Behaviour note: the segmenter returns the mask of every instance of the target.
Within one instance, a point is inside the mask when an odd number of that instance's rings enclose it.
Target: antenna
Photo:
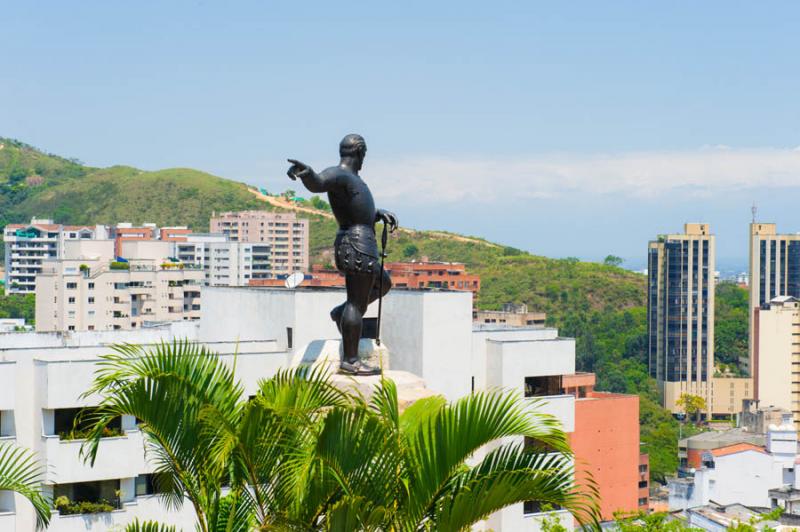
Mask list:
[[[756,201],[754,201],[751,208],[752,218],[752,222],[754,223],[756,222],[757,212],[757,206],[755,202]]]
[[[285,281],[285,287],[293,289],[300,285],[305,279],[305,275],[301,272],[295,272],[288,277]]]

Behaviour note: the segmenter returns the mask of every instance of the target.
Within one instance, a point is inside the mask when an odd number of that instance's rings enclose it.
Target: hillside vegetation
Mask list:
[[[641,399],[642,440],[650,454],[653,478],[661,479],[676,468],[677,423],[659,406],[655,385],[646,372],[645,277],[614,266],[583,262],[573,259],[550,259],[476,238],[440,232],[403,229],[392,235],[388,248],[390,260],[427,259],[464,262],[470,272],[480,274],[483,285],[477,303],[480,308],[495,309],[508,302],[527,304],[531,310],[548,312],[548,323],[559,328],[562,335],[577,338],[577,369],[597,372],[598,389],[639,394]],[[191,169],[173,169],[148,172],[129,167],[91,168],[76,161],[46,154],[17,141],[0,138],[0,224],[28,221],[32,216],[47,217],[63,223],[153,222],[160,225],[187,225],[196,230],[205,230],[212,211],[251,209],[281,210],[278,206],[258,198],[245,185]],[[320,197],[301,202],[311,223],[310,245],[313,263],[329,264],[336,225]],[[15,315],[20,310],[15,301]]]

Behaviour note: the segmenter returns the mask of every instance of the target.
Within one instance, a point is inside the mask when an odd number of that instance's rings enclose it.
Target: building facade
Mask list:
[[[52,219],[34,219],[28,224],[9,224],[4,228],[3,237],[5,248],[5,293],[30,294],[35,293],[36,277],[42,271],[43,261],[62,257],[65,241],[109,238],[106,226],[72,226],[53,223]]]
[[[519,304],[505,303],[500,311],[486,310],[473,310],[473,320],[477,323],[502,325],[514,327],[544,326],[546,322],[546,313],[540,312],[529,312],[527,304]]]
[[[210,232],[224,234],[232,241],[269,244],[271,249],[272,272],[277,275],[298,272],[307,272],[309,268],[309,221],[305,219],[298,219],[294,212],[282,213],[263,211],[241,211],[214,214],[210,221]]]
[[[753,375],[756,400],[763,406],[771,406],[792,411],[795,423],[800,423],[800,339],[800,300],[790,296],[777,296],[767,303],[754,310],[751,333],[754,347],[753,356]]]
[[[575,430],[570,435],[570,444],[574,453],[576,468],[576,478],[583,486],[588,486],[592,479],[598,486],[601,516],[603,520],[612,520],[616,512],[631,514],[648,507],[649,493],[649,473],[647,456],[640,453],[639,424],[639,397],[635,395],[619,394],[594,391],[595,374],[579,373],[562,377],[562,386],[566,392],[575,396]]]
[[[751,443],[735,443],[710,449],[701,454],[701,466],[690,476],[669,481],[669,502],[671,510],[683,510],[706,505],[712,501],[723,505],[739,503],[751,507],[770,508],[772,504],[770,491],[787,485],[794,486],[796,481],[795,468],[797,457],[797,432],[788,414],[782,424],[770,426],[766,435],[765,445],[761,446]]]
[[[777,224],[754,222],[750,224],[750,243],[749,250],[750,272],[749,276],[750,310],[750,368],[754,368],[755,348],[754,322],[757,309],[767,306],[777,296],[789,296],[800,298],[800,234],[777,234]]]
[[[157,253],[147,258],[145,252],[129,251],[143,258],[122,262],[115,261],[114,240],[99,240],[91,242],[74,242],[66,245],[65,258],[45,261],[41,272],[36,279],[36,331],[102,331],[140,328],[148,323],[188,320],[198,320],[200,316],[200,288],[203,278],[203,271],[168,262],[165,256]],[[159,245],[169,246],[161,242],[125,242],[123,247],[156,249]]]
[[[222,234],[191,234],[172,244],[173,256],[185,264],[190,264],[204,272],[204,284],[208,286],[246,286],[254,280],[269,279],[273,276],[271,268],[271,251],[270,244],[230,241]]]
[[[197,340],[199,322],[175,322],[170,324],[137,330],[108,332],[28,333],[0,334],[0,441],[10,441],[34,451],[44,467],[44,491],[47,496],[66,496],[73,502],[106,500],[113,507],[113,511],[90,514],[62,515],[55,509],[47,531],[64,532],[122,530],[136,518],[141,521],[156,520],[183,530],[194,530],[196,521],[194,510],[188,501],[179,509],[169,506],[157,494],[152,475],[157,466],[156,457],[144,450],[147,446],[133,416],[123,416],[100,442],[96,461],[92,467],[79,456],[83,440],[71,430],[79,409],[98,406],[100,397],[82,395],[91,385],[101,356],[109,354],[111,343],[128,343],[148,345],[185,339]],[[265,340],[258,342],[207,342],[208,349],[218,353],[223,362],[233,368],[246,394],[256,394],[259,379],[286,365],[286,353],[276,349],[275,342]],[[35,531],[35,518],[30,504],[20,496],[0,490],[0,531]]]
[[[710,232],[708,224],[689,223],[682,234],[663,235],[648,244],[648,315],[649,371],[661,387],[666,407],[675,413],[679,411],[675,402],[683,392],[702,396],[710,407],[712,400],[712,378],[714,374],[714,300],[715,238]]]

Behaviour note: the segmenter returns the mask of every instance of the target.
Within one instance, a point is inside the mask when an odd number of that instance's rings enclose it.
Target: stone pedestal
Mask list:
[[[303,350],[298,350],[291,361],[293,367],[303,364],[318,367],[324,367],[329,373],[337,373],[342,357],[342,348],[340,340],[317,340],[312,342]],[[390,369],[390,362],[389,351],[385,345],[379,345],[372,339],[361,339],[359,343],[358,356],[365,363],[373,367],[380,368],[385,371]]]
[[[368,401],[374,392],[375,388],[380,382],[381,376],[355,376],[338,373],[342,353],[340,340],[318,340],[310,343],[306,348],[297,351],[292,360],[292,368],[301,365],[309,365],[323,369],[330,374],[331,382],[340,389],[363,396]],[[403,410],[419,399],[437,394],[427,388],[422,378],[406,371],[390,370],[390,353],[385,345],[378,346],[373,339],[362,339],[359,344],[359,358],[369,365],[383,369],[383,376],[393,381],[397,387],[399,408]]]

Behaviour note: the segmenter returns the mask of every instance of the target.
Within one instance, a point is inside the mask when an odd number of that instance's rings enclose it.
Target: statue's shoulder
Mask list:
[[[354,174],[338,166],[332,166],[324,170],[319,174],[326,180],[343,185],[358,177]]]

